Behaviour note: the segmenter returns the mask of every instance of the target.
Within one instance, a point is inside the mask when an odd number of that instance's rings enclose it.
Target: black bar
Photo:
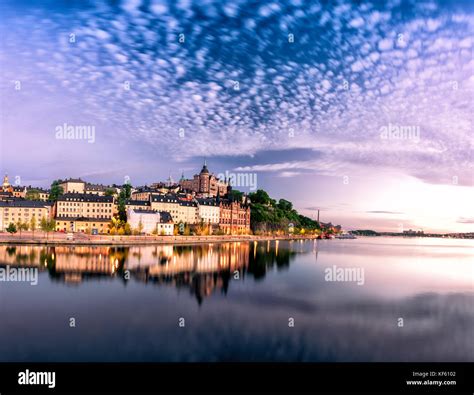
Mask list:
[[[308,392],[384,393],[405,394],[418,393],[435,394],[439,393],[472,394],[474,390],[473,363],[267,363],[64,363],[0,363],[0,394],[40,392],[44,393],[87,392],[93,391],[138,393],[145,392],[187,392],[224,393],[228,392],[287,393]],[[25,372],[28,368],[29,372],[55,372],[55,388],[50,388],[46,385],[20,385],[18,381],[20,372]],[[446,384],[438,385],[428,384],[427,380],[432,381],[455,381],[457,384]],[[407,385],[407,380],[426,382],[420,385]],[[426,377],[419,376],[424,372],[428,373]]]

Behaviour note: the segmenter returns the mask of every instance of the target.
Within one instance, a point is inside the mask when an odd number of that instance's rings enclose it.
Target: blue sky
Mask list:
[[[78,175],[93,182],[120,183],[128,176],[135,186],[181,175],[193,176],[206,157],[212,172],[249,172],[257,174],[259,186],[275,196],[292,200],[300,211],[312,216],[321,207],[323,218],[351,228],[359,227],[392,230],[422,227],[427,230],[473,231],[473,208],[472,120],[474,76],[473,45],[474,19],[472,2],[401,1],[375,2],[325,2],[292,0],[287,2],[184,0],[170,2],[150,0],[106,1],[0,1],[4,21],[1,26],[2,102],[0,170],[18,178],[22,184],[49,185],[52,179]],[[65,124],[95,127],[95,140],[58,140],[55,133],[56,126]],[[410,136],[382,136],[382,130],[412,130]]]

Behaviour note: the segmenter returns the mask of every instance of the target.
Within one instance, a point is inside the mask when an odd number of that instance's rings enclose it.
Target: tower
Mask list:
[[[2,188],[4,192],[5,190],[5,192],[10,189],[11,185],[9,182],[9,179],[7,174],[5,174],[3,181]]]

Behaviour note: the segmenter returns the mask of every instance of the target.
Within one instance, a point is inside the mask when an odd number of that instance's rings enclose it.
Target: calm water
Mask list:
[[[195,246],[95,247],[72,247],[0,246],[0,267],[39,267],[38,283],[0,282],[0,360],[5,361],[474,361],[474,241],[463,240],[390,238],[360,238],[356,240],[331,240],[287,242],[229,243]],[[349,281],[326,281],[327,268],[342,269],[354,268],[363,274],[363,285]],[[70,327],[70,317],[76,320],[76,327]],[[179,318],[184,318],[184,327],[179,326]]]

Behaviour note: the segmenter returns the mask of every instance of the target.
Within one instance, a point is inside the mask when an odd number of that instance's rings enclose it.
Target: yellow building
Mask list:
[[[92,233],[93,230],[95,230],[100,234],[105,234],[110,232],[109,228],[110,220],[102,218],[95,218],[77,217],[73,218],[65,217],[56,217],[56,231],[71,232]]]
[[[94,218],[111,220],[114,213],[114,200],[112,196],[101,196],[93,194],[87,194],[69,193],[63,195],[58,198],[56,210],[56,216],[62,218]]]
[[[151,208],[152,210],[169,212],[172,218],[175,223],[180,222],[178,218],[180,217],[180,203],[177,196],[172,194],[167,195],[157,194],[152,194],[150,197]]]
[[[85,186],[86,184],[84,180],[71,178],[63,181],[59,183],[59,186],[62,187],[63,191],[64,194],[73,193],[85,193]]]
[[[184,200],[180,200],[178,214],[175,221],[177,223],[181,222],[191,224],[196,224],[199,220],[198,215],[197,204],[194,200],[190,201]]]
[[[28,225],[30,229],[32,222],[35,222],[35,229],[40,229],[41,221],[42,218],[52,218],[53,214],[53,203],[48,202],[24,200],[15,200],[11,201],[0,201],[0,231],[5,231],[10,223],[17,224],[20,222]],[[35,221],[32,221],[33,217]]]

